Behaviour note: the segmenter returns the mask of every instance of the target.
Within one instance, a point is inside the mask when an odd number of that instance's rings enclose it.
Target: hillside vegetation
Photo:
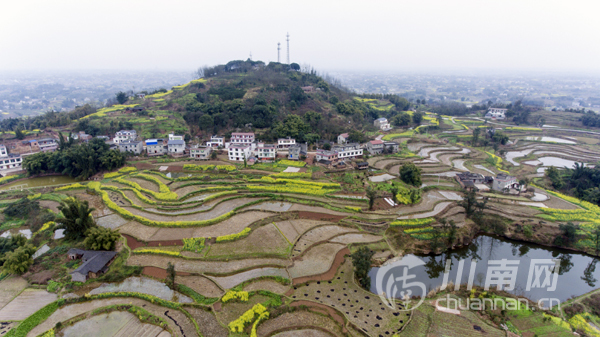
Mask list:
[[[169,89],[160,89],[153,92],[141,92],[145,97],[132,93],[122,98],[118,105],[97,109],[87,105],[68,112],[50,112],[42,116],[26,120],[7,119],[0,126],[5,131],[18,129],[28,130],[52,127],[65,127],[74,132],[83,131],[92,135],[109,135],[121,129],[135,129],[143,138],[164,137],[169,133],[185,134],[189,138],[196,136],[206,139],[212,134],[226,134],[238,130],[255,131],[262,140],[271,141],[281,137],[293,137],[299,141],[313,143],[321,139],[334,140],[338,134],[354,130],[374,134],[373,120],[380,117],[391,117],[411,106],[405,99],[395,96],[360,98],[339,86],[327,82],[314,71],[304,72],[299,71],[299,66],[248,61],[232,61],[226,64],[204,69],[204,77]],[[141,111],[132,112],[128,109],[142,107]],[[309,85],[313,90],[302,90]],[[361,142],[366,139],[353,139]]]

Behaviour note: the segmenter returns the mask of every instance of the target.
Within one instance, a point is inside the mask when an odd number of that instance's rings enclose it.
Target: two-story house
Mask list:
[[[142,141],[122,141],[117,144],[120,152],[129,152],[138,155],[142,153],[143,147]]]
[[[244,133],[236,132],[231,134],[230,142],[231,144],[229,145],[241,144],[245,144],[249,145],[253,143],[255,140],[255,134],[253,133]]]
[[[164,155],[168,153],[167,147],[163,140],[164,139],[147,139],[145,142],[147,155],[150,156],[160,156]]]
[[[301,144],[303,143],[298,143],[288,148],[288,159],[293,160],[300,160],[303,156],[307,156],[307,143]]]
[[[258,160],[263,161],[271,162],[275,160],[277,156],[277,146],[273,144],[258,143],[258,145],[256,151]]]
[[[211,156],[212,148],[209,146],[192,146],[190,149],[190,157],[195,159],[202,160],[209,160]]]
[[[363,150],[360,145],[361,144],[355,143],[347,143],[349,144],[338,145],[334,145],[331,150],[337,152],[338,156],[338,159],[352,159],[363,156]]]
[[[206,143],[207,146],[212,147],[224,147],[224,137],[213,135],[212,137],[211,135],[211,140],[207,142]]]
[[[507,111],[507,109],[501,108],[490,108],[484,117],[485,118],[489,118],[499,120],[503,120],[507,117],[505,115]]]
[[[380,154],[383,152],[384,146],[384,142],[381,140],[373,140],[368,142],[367,143],[367,149],[370,154]]]
[[[288,137],[286,138],[279,138],[278,141],[277,148],[280,149],[287,149],[292,146],[296,144],[296,143],[295,139]]]
[[[40,151],[45,152],[52,152],[58,149],[58,145],[59,145],[56,139],[52,138],[42,138],[44,139],[39,139],[37,142],[38,148],[39,146]]]
[[[349,136],[349,134],[348,133],[345,133],[338,135],[337,139],[337,143],[339,144],[343,144],[347,143]]]
[[[20,154],[14,154],[10,153],[12,154],[7,154],[4,156],[0,156],[0,171],[8,170],[13,169],[17,169],[21,168],[22,164],[22,158]]]
[[[380,129],[386,131],[391,129],[391,125],[390,124],[386,118],[379,118],[374,121],[374,125]]]
[[[167,145],[167,150],[169,155],[176,156],[181,156],[185,154],[186,146],[185,142],[183,139],[169,139]],[[170,137],[171,138],[171,134]]]
[[[395,153],[398,152],[399,148],[399,144],[396,142],[387,141],[385,142],[384,143],[384,147],[387,152]]]
[[[337,152],[329,150],[318,149],[316,153],[316,161],[319,161],[323,160],[331,162],[333,162],[337,161],[338,157],[338,156]]]
[[[131,141],[135,141],[137,138],[137,134],[135,130],[123,130],[116,132],[113,141],[116,145],[122,142]]]
[[[249,144],[230,144],[229,148],[228,149],[228,156],[229,160],[234,161],[244,161],[244,158],[249,159],[251,155],[251,145]]]
[[[492,186],[492,190],[493,189],[497,191],[502,191],[506,189],[517,189],[519,188],[519,184],[516,177],[504,174],[498,174],[494,179]]]

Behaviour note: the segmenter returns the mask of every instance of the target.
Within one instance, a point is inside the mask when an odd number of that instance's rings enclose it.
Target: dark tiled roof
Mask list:
[[[83,255],[82,258],[83,264],[72,273],[76,272],[85,275],[89,274],[87,272],[97,273],[103,269],[114,257],[117,253],[113,251],[89,251],[77,249],[70,249],[67,254],[72,254]]]

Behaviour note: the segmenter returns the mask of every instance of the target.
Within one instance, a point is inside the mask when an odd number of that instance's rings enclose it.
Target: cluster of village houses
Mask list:
[[[308,147],[306,143],[298,143],[292,138],[279,138],[276,143],[270,144],[256,140],[254,132],[233,132],[228,142],[221,136],[214,135],[203,145],[188,145],[182,135],[169,134],[168,138],[139,140],[135,130],[122,130],[117,132],[112,140],[107,136],[97,136],[96,138],[104,139],[111,147],[120,151],[139,155],[145,152],[149,156],[156,156],[189,157],[199,160],[211,160],[212,151],[226,149],[229,161],[246,161],[251,164],[257,162],[272,162],[278,158],[285,157],[290,160],[304,160],[308,155]],[[399,149],[399,144],[391,141],[372,140],[363,145],[349,141],[349,136],[346,132],[337,136],[337,143],[327,150],[317,148],[314,160],[315,164],[331,167],[344,167],[354,160],[362,158],[364,153],[375,155],[385,153],[396,153]],[[26,140],[9,143],[10,152],[5,145],[0,144],[0,173],[6,174],[15,171],[21,170],[22,157],[38,152],[55,151],[58,147],[58,139],[50,138],[35,140]],[[496,190],[502,191],[516,188],[518,184],[515,177],[500,174],[497,178],[485,177],[480,174],[466,172],[456,176],[463,187],[484,190],[490,185]],[[390,130],[390,125],[386,118],[380,118],[374,121],[375,126],[382,130]],[[94,137],[83,132],[79,132],[70,136],[75,140],[87,142]],[[368,169],[368,163],[360,161],[354,164],[359,169]]]

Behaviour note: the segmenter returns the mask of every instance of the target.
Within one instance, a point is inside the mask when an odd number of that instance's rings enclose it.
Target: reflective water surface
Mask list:
[[[477,260],[473,281],[475,286],[485,286],[487,274],[492,268],[487,269],[489,261],[506,259],[515,263],[509,266],[517,266],[515,287],[510,293],[537,301],[543,298],[556,298],[562,302],[573,296],[578,296],[593,290],[600,285],[600,270],[596,270],[598,259],[585,255],[565,250],[546,247],[488,236],[479,236],[467,247],[452,250],[440,255],[417,256],[426,264],[409,269],[411,274],[415,274],[416,278],[410,281],[419,281],[426,285],[428,291],[442,285],[446,260],[450,258],[452,262],[448,281],[456,282],[459,260],[465,260],[461,278],[462,289],[465,289],[469,277],[472,258]],[[533,259],[551,259],[559,262],[559,270],[555,290],[551,292],[552,284],[545,284],[544,288],[535,287],[536,278],[541,287],[546,279],[543,269],[539,269],[539,264],[533,263],[538,269],[533,268],[530,272]],[[371,291],[377,293],[375,285],[378,268],[372,268],[369,274],[371,278]],[[529,279],[533,287],[528,291],[526,290]],[[490,289],[496,289],[496,285],[492,282]],[[552,283],[553,275],[547,280]],[[492,267],[497,265],[490,263]]]

